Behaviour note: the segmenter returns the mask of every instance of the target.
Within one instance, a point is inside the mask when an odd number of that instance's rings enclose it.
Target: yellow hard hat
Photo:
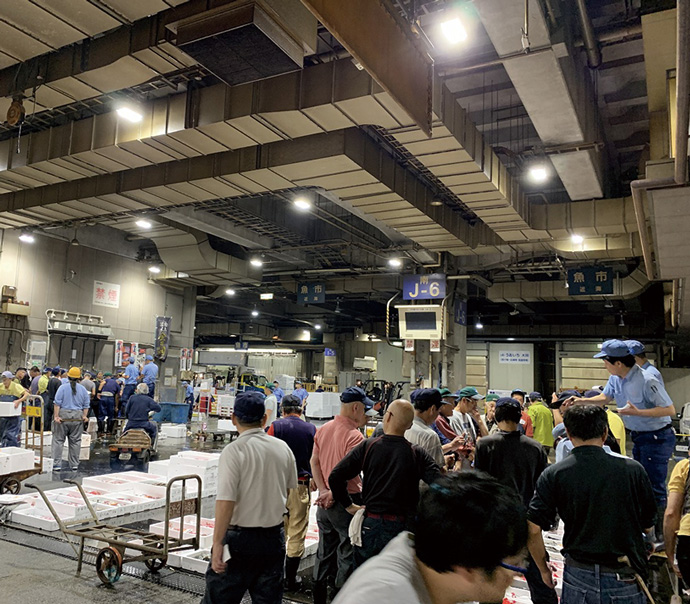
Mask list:
[[[71,367],[68,372],[67,374],[68,378],[79,379],[81,379],[81,372],[80,368],[76,367]]]

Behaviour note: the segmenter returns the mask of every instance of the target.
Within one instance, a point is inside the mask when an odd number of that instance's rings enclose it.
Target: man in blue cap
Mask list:
[[[283,440],[269,436],[263,429],[266,421],[264,395],[256,391],[239,393],[235,399],[232,420],[239,434],[238,438],[224,448],[219,461],[212,556],[206,575],[206,590],[202,604],[214,604],[240,602],[248,590],[253,602],[281,602],[283,591],[283,568],[285,556],[285,541],[283,523],[288,491],[298,487],[296,460],[289,447]]]
[[[577,402],[595,403],[601,405],[615,400],[620,415],[633,440],[633,458],[644,466],[651,482],[658,508],[657,527],[657,540],[662,541],[662,522],[667,500],[666,481],[668,470],[668,461],[672,454],[675,446],[675,434],[671,424],[671,419],[676,413],[675,407],[664,387],[654,375],[637,365],[627,343],[620,340],[610,340],[603,343],[601,351],[593,357],[602,359],[611,376],[603,392],[596,397],[572,399]]]
[[[145,363],[141,370],[139,380],[149,386],[149,396],[154,399],[156,381],[158,376],[158,366],[153,362],[153,358],[150,354],[145,357]]]
[[[135,360],[134,357],[130,357],[124,372],[124,380],[125,380],[121,396],[121,409],[124,409],[130,397],[134,394],[139,376],[139,371],[135,364]],[[151,392],[150,387],[148,392]]]
[[[628,346],[635,359],[637,365],[639,365],[642,369],[647,371],[654,375],[663,386],[664,382],[661,372],[647,360],[645,345],[638,341],[634,340],[626,340],[625,342]]]

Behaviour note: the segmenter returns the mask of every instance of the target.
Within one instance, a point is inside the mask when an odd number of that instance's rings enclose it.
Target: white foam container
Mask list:
[[[13,401],[0,401],[0,417],[7,417],[20,416],[22,412],[22,407],[21,403],[16,409]]]
[[[170,438],[186,438],[187,434],[187,429],[186,425],[182,424],[175,424],[163,423],[160,430],[162,434],[164,434]]]
[[[208,568],[209,562],[208,560],[203,560],[203,557],[210,556],[211,551],[210,548],[205,548],[200,550],[185,552],[181,552],[180,559],[182,568],[195,573],[204,574]]]
[[[0,475],[5,474],[33,469],[34,467],[34,454],[33,450],[24,449],[20,447],[5,447],[0,449]]]

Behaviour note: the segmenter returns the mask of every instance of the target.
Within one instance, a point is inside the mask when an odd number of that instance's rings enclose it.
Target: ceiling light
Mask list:
[[[237,292],[233,289],[230,288],[225,290],[225,294],[229,296],[234,296],[236,293]]]
[[[27,232],[20,234],[19,239],[21,241],[25,243],[34,243],[35,241],[35,237],[30,233],[25,233]]]
[[[206,349],[207,352],[234,353],[234,352],[251,353],[271,353],[294,354],[294,350],[287,348],[251,348],[247,350],[238,351],[234,348],[224,347],[226,348],[214,347]]]
[[[149,229],[152,227],[152,223],[150,221],[143,219],[141,219],[136,221],[136,226],[141,227],[139,228]]]
[[[520,314],[520,311],[516,308],[512,308],[514,309],[509,312],[510,317],[511,316],[516,316]]]
[[[263,265],[263,261],[259,258],[253,258],[250,260],[250,264],[255,267],[262,267]]]
[[[435,206],[436,207],[441,206],[443,205],[443,201],[439,199],[433,199],[430,203],[431,206]]]
[[[311,334],[309,330],[304,330],[302,333],[302,338],[300,339],[307,341],[311,339]]]
[[[475,328],[478,329],[483,329],[484,326],[479,317],[478,317],[476,322],[475,324]]]
[[[296,208],[302,211],[308,211],[312,206],[311,202],[307,199],[303,197],[299,197],[294,200],[293,204]]]
[[[623,313],[622,312],[619,316],[619,321],[618,326],[620,327],[624,327],[625,325]]]
[[[571,237],[571,239],[572,243],[578,245],[583,243],[584,241],[584,237],[580,235],[574,234]]]
[[[316,324],[315,326],[314,324],[314,329],[317,330],[317,331],[322,329],[322,325],[320,324]]]
[[[117,114],[124,119],[128,121],[133,123],[137,123],[141,122],[143,118],[143,114],[129,107],[121,107],[117,109]]]
[[[252,317],[258,317],[259,315],[259,311],[257,309],[253,309],[251,313]]]
[[[398,347],[402,347],[403,345],[404,344],[400,341],[393,341],[392,344],[393,346]]]
[[[467,33],[461,20],[458,17],[441,22],[441,30],[449,43],[455,45],[467,39]]]
[[[546,181],[548,177],[548,172],[545,166],[539,165],[534,165],[529,170],[529,176],[533,183],[542,183]]]
[[[154,274],[158,274],[161,272],[161,268],[157,266],[151,266],[148,268],[149,272],[150,272]]]
[[[609,309],[614,307],[614,306],[611,300],[606,300],[605,304],[604,305],[605,308],[609,308]]]
[[[514,337],[511,337],[507,338],[507,341],[515,341],[515,338]]]
[[[403,263],[401,259],[397,258],[392,258],[388,260],[388,265],[394,268],[398,268],[402,267]]]
[[[260,299],[263,300],[272,300],[274,296],[274,294],[272,293],[264,293],[260,294]]]

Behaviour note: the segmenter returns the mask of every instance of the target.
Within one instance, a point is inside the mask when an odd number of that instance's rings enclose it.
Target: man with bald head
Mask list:
[[[329,477],[330,490],[335,500],[354,515],[361,507],[353,504],[346,487],[348,480],[363,472],[362,499],[365,510],[361,531],[361,545],[354,547],[355,568],[380,552],[399,533],[410,528],[418,504],[420,479],[429,485],[441,475],[441,468],[424,449],[407,441],[404,434],[411,427],[415,415],[412,403],[398,398],[390,404],[383,418],[384,435],[366,440],[354,448],[335,466]]]

